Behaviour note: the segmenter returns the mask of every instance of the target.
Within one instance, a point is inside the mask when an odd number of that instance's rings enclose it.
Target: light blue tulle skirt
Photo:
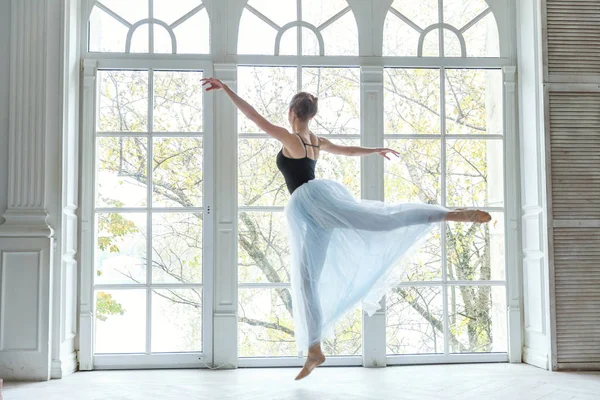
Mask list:
[[[285,209],[287,219],[292,260],[291,281],[295,335],[299,354],[332,335],[337,321],[348,311],[361,305],[370,316],[380,308],[379,302],[384,295],[402,279],[397,272],[410,253],[417,248],[434,226],[444,219],[449,211],[443,207],[435,205],[406,203],[402,204],[388,204],[377,201],[358,200],[339,182],[317,179],[304,184],[295,190]]]

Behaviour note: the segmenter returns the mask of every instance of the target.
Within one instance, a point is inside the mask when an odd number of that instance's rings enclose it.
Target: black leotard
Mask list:
[[[284,176],[288,190],[292,193],[300,186],[309,181],[315,179],[315,169],[317,161],[308,157],[306,146],[309,146],[319,148],[319,145],[314,145],[304,142],[301,137],[297,134],[304,146],[305,150],[305,157],[300,159],[286,157],[283,153],[283,149],[277,154],[276,163],[278,168]]]

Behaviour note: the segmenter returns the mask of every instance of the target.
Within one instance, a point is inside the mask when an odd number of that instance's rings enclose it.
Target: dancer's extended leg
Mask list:
[[[311,225],[306,234],[305,247],[302,251],[301,276],[301,289],[305,307],[305,316],[307,324],[309,347],[307,359],[303,368],[295,379],[299,380],[309,375],[314,369],[325,361],[325,357],[323,354],[320,346],[322,333],[322,314],[318,289],[318,284],[327,253],[329,242],[331,235],[331,231],[323,229],[315,225]]]

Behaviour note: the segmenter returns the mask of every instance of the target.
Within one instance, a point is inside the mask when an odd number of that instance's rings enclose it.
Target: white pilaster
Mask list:
[[[60,223],[55,214],[52,219],[48,211],[54,211],[60,194],[57,188],[57,161],[60,157],[59,145],[60,141],[60,46],[61,0],[11,0],[11,15],[10,88],[8,187],[8,209],[3,216],[6,221],[0,228],[0,372],[4,379],[45,380],[50,378],[52,327],[51,317],[53,308],[52,285],[54,240],[51,223]]]
[[[223,92],[215,92],[215,122],[214,126],[215,142],[215,198],[219,200],[215,204],[215,248],[214,257],[215,279],[214,343],[213,350],[214,364],[218,367],[233,368],[237,367],[237,297],[238,274],[237,269],[237,161],[237,127],[236,108]],[[215,76],[236,91],[236,69],[235,64],[215,64]]]
[[[361,69],[361,145],[369,147],[382,147],[384,138],[383,127],[383,67],[378,66],[368,67],[364,65]],[[368,367],[386,367],[386,339],[385,335],[386,327],[385,300],[382,300],[380,309],[370,318],[363,312],[363,366]],[[384,169],[382,157],[369,156],[361,159],[362,178],[361,183],[361,197],[370,200],[384,200]]]

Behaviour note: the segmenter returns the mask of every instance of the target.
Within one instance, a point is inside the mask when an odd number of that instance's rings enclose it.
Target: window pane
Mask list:
[[[400,152],[399,158],[394,157],[390,160],[386,160],[384,164],[385,172],[385,201],[390,202],[415,202],[437,204],[441,204],[441,140],[414,140],[385,140],[385,146]]]
[[[144,23],[144,24],[136,28],[131,38],[129,53],[149,53],[149,23]]]
[[[288,288],[282,289],[239,289],[238,318],[239,322],[238,351],[239,357],[286,356],[293,356],[297,355],[294,332],[291,295]]]
[[[384,73],[384,92],[385,134],[440,134],[440,74],[438,69],[419,69],[385,68]]]
[[[291,296],[289,288],[281,289],[239,289],[239,337],[238,348],[240,357],[260,357],[269,356],[273,357],[298,355],[294,334]],[[327,355],[351,355],[362,354],[362,314],[360,310],[353,310],[341,318],[334,330],[335,335],[333,339],[323,341],[322,346],[323,352]]]
[[[98,86],[99,112],[97,124],[97,130],[102,131],[125,132],[146,132],[148,127],[148,71],[98,71]]]
[[[125,44],[128,31],[127,27],[98,7],[93,7],[89,21],[89,51],[94,52],[125,52]]]
[[[420,36],[419,32],[391,12],[388,12],[385,21],[383,33],[383,56],[409,56],[416,57],[419,38]]]
[[[433,29],[426,34],[423,41],[421,51],[419,56],[426,57],[440,57],[439,42],[439,29]]]
[[[288,29],[282,34],[281,39],[279,45],[279,52],[274,55],[298,55],[298,32],[296,26]]]
[[[181,138],[170,137],[166,138],[153,138],[153,205],[157,207],[200,207],[202,203],[203,175],[203,139],[189,137]]]
[[[438,0],[421,0],[417,2],[413,2],[404,0],[395,0],[391,6],[421,28],[424,29],[430,25],[439,22],[438,9]]]
[[[477,16],[488,8],[488,3],[484,0],[443,0],[443,14],[444,22],[460,30],[463,27]]]
[[[504,192],[503,187],[503,153],[501,140],[447,140],[447,202],[448,206],[467,207],[503,207]]]
[[[386,296],[386,324],[387,354],[421,354],[444,353],[444,344],[443,299],[441,287],[398,287]]]
[[[102,0],[101,3],[132,24],[133,24],[143,19],[148,18],[149,14],[148,9],[148,0],[130,0],[126,1],[120,0]]]
[[[302,20],[314,25],[315,27],[319,27],[323,23],[347,7],[349,6],[346,0],[302,0]]]
[[[99,290],[95,292],[96,297],[95,318],[95,342],[94,353],[145,353],[146,333],[146,289],[137,289],[135,290]]]
[[[96,217],[95,280],[95,284],[119,284],[146,283],[146,213],[97,213]]]
[[[356,68],[302,68],[302,90],[315,95],[318,99],[319,112],[310,126],[311,130],[317,135],[330,134],[360,134],[360,70]]]
[[[152,291],[152,335],[151,352],[183,352],[202,351],[202,289],[158,289]]]
[[[320,55],[320,46],[316,34],[311,30],[307,28],[302,28],[302,55],[311,55],[316,56]]]
[[[152,271],[152,283],[202,283],[202,263],[203,217],[202,213],[155,213],[152,217],[152,246],[153,250]]]
[[[238,249],[239,283],[290,283],[290,253],[285,216],[283,212],[240,212],[238,226]]]
[[[97,142],[96,153],[97,157],[96,166],[96,207],[145,207],[147,202],[147,190],[146,186],[147,170],[147,139],[135,137],[98,137]]]
[[[208,54],[210,51],[210,23],[207,11],[204,9],[199,11],[188,19],[173,29],[177,40],[177,54]]]
[[[361,189],[360,174],[361,170],[360,157],[352,157],[336,155],[325,152],[320,152],[315,174],[317,179],[328,179],[340,182],[358,199],[361,197]],[[360,140],[356,139],[331,139],[331,143],[348,146],[360,146]]]
[[[447,280],[505,280],[505,256],[504,245],[505,241],[504,234],[505,230],[503,213],[492,213],[492,221],[487,224],[455,223],[448,223],[446,233],[448,269]]]
[[[450,352],[455,353],[488,352],[507,352],[506,293],[506,288],[502,286],[449,286],[448,291],[448,306],[450,337]]]
[[[494,134],[499,135],[503,133],[503,108],[502,104],[503,92],[502,74],[501,70],[484,70],[457,69],[446,71],[446,122],[448,134]]]
[[[467,56],[472,57],[500,57],[499,46],[499,40],[498,27],[495,18],[492,13],[490,13],[472,27],[465,31],[464,36],[467,48]]]
[[[253,54],[274,55],[275,42],[277,31],[258,17],[246,9],[244,9],[240,22],[238,34],[238,54]],[[249,31],[253,34],[248,34]]]
[[[297,20],[297,9],[296,4],[297,0],[279,0],[275,2],[271,0],[249,0],[248,5],[256,9],[262,14],[281,27],[290,22]]]
[[[293,67],[238,67],[238,93],[262,115],[273,124],[284,127],[289,127],[288,115],[289,111],[289,104],[292,98],[297,92],[297,69]],[[256,125],[250,121],[240,112],[238,112],[238,129],[240,133],[259,133],[260,131]]]
[[[443,33],[444,37],[444,57],[462,57],[462,51],[459,39],[457,35],[452,31],[448,29],[444,29]]]
[[[239,206],[264,206],[268,205],[277,206],[284,206],[287,202],[290,196],[283,177],[276,165],[276,155],[281,149],[281,145],[276,139],[240,139],[238,143],[238,200]]]
[[[201,79],[203,78],[203,72],[160,71],[154,71],[154,125],[153,130],[156,132],[202,132],[203,108],[203,91]]]
[[[194,9],[202,4],[202,0],[179,0],[175,1],[167,0],[153,0],[154,17],[161,20],[170,25]]]
[[[321,31],[324,40],[325,48],[325,55],[341,55],[350,56],[359,54],[358,33],[355,17],[351,10],[332,24]]]
[[[169,33],[165,27],[159,24],[153,24],[154,34],[154,53],[165,53],[170,54],[174,53],[174,46],[176,49],[176,41],[173,45],[173,41]]]

